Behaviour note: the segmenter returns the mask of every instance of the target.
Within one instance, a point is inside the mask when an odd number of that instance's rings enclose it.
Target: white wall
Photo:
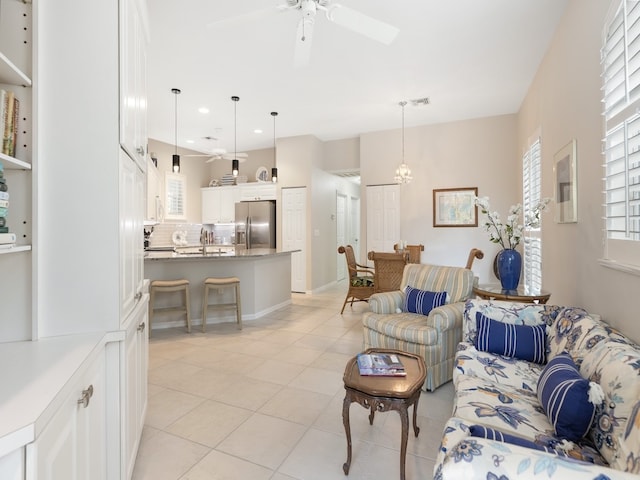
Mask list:
[[[411,244],[422,244],[426,247],[422,255],[422,263],[464,266],[471,248],[481,248],[485,253],[485,258],[474,263],[473,270],[480,278],[480,282],[497,282],[492,272],[492,261],[499,248],[490,242],[484,230],[479,227],[433,227],[433,189],[464,187],[477,187],[479,196],[490,196],[493,207],[506,215],[509,206],[519,201],[520,182],[519,177],[519,155],[516,148],[516,115],[506,115],[494,117],[410,128],[405,129],[405,160],[412,170],[414,181],[401,187],[401,203],[402,213],[399,238]],[[401,161],[401,129],[360,135],[362,192],[361,199],[367,198],[364,192],[366,185],[387,184],[392,183],[396,168]],[[366,239],[366,206],[363,201],[361,238]]]
[[[542,133],[543,195],[553,196],[553,155],[574,137],[577,141],[578,222],[574,224],[555,224],[552,213],[544,219],[543,236],[543,287],[552,292],[551,303],[582,306],[589,311],[602,314],[604,318],[636,341],[640,341],[640,326],[635,305],[631,300],[640,290],[640,277],[600,266],[597,260],[603,256],[602,153],[603,127],[601,113],[600,44],[604,21],[610,2],[571,0],[551,45],[523,104],[518,119],[518,145],[522,146],[535,129],[540,128]]]

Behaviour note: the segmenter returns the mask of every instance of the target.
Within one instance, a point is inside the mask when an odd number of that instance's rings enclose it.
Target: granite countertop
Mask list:
[[[240,259],[255,258],[271,256],[287,255],[300,250],[286,250],[267,248],[243,249],[245,248],[237,249],[232,246],[226,245],[222,246],[208,245],[206,255],[202,254],[200,246],[182,247],[184,253],[180,253],[180,247],[177,248],[178,251],[161,251],[155,250],[145,251],[144,259],[149,261],[162,260],[187,260],[192,259],[196,260],[211,259]]]

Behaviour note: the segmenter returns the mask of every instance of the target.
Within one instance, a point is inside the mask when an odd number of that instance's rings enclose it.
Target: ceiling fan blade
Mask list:
[[[314,22],[313,18],[308,17],[304,17],[299,20],[296,34],[296,38],[294,56],[294,67],[299,68],[307,66],[309,62],[312,43]]]
[[[398,28],[391,25],[368,16],[350,8],[337,4],[332,4],[326,8],[326,15],[329,20],[339,25],[354,31],[372,39],[387,45],[391,44],[399,32]]]

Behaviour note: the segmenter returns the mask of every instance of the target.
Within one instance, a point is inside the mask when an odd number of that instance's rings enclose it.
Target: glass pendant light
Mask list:
[[[410,183],[412,179],[411,170],[405,162],[405,139],[404,116],[404,109],[407,103],[406,101],[402,101],[398,103],[402,108],[402,158],[401,163],[396,170],[396,173],[394,179],[396,183],[401,184],[405,184]]]
[[[234,103],[234,158],[232,161],[232,176],[237,177],[239,173],[239,161],[237,158],[237,102],[241,99],[237,96],[232,96],[231,98]]]
[[[172,88],[171,91],[175,96],[175,126],[174,153],[172,156],[172,169],[174,173],[180,173],[180,157],[177,150],[178,149],[177,140],[177,97],[181,92],[181,90],[176,88]]]
[[[272,180],[273,183],[277,183],[278,179],[278,170],[276,166],[275,168],[276,162],[276,135],[275,131],[276,131],[275,125],[276,121],[276,117],[278,114],[278,112],[272,112],[270,113],[273,118],[273,139],[274,161],[274,166],[271,170]]]

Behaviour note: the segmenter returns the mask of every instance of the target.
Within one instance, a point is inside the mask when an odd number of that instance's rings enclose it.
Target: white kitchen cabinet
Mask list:
[[[239,186],[223,186],[221,187],[216,187],[202,188],[202,223],[205,224],[231,223],[235,221],[235,203],[241,200],[241,192]]]
[[[106,403],[107,397],[104,348],[101,353],[89,364],[83,366],[83,373],[76,376],[71,391],[33,443],[28,445],[27,478],[31,480],[87,480],[106,480],[107,426]]]
[[[276,184],[270,183],[247,183],[239,185],[240,191],[240,201],[249,201],[272,200],[276,200],[277,190]]]
[[[121,379],[122,403],[122,459],[123,457],[121,479],[131,479],[144,422],[147,403],[148,338],[148,293],[143,299],[132,313],[127,326],[124,347]]]
[[[4,480],[25,480],[26,473],[25,472],[25,448],[23,447],[15,450],[1,457],[0,458],[0,477]]]
[[[120,317],[122,324],[142,297],[144,256],[143,222],[145,178],[137,163],[132,160],[124,151],[120,149],[120,232],[119,236],[120,246],[120,268],[121,274],[120,289]]]
[[[146,116],[147,112],[146,85],[146,74],[147,36],[145,4],[138,0],[121,0],[120,17],[121,36],[120,41],[120,69],[121,78],[120,101],[121,108],[120,131],[120,143],[125,151],[138,163],[143,170],[146,168],[147,138]]]

